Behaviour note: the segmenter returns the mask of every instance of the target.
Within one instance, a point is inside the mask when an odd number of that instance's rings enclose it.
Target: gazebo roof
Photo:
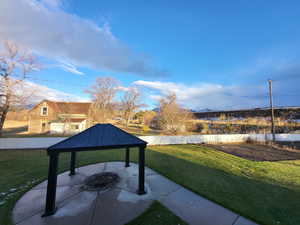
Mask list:
[[[115,126],[111,124],[98,124],[89,128],[84,131],[66,139],[58,143],[51,146],[47,149],[48,153],[55,151],[69,151],[67,152],[73,151],[96,150],[107,149],[120,148],[125,147],[146,146],[147,142],[146,142],[135,136],[130,134]]]

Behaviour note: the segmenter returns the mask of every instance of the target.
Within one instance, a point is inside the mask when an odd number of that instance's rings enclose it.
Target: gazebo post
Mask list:
[[[59,155],[60,154],[55,152],[50,154],[49,164],[48,177],[47,191],[46,200],[46,206],[44,214],[42,215],[43,217],[47,216],[52,215],[54,214],[56,210],[55,203],[56,195],[57,175],[58,163]]]
[[[140,146],[139,149],[139,185],[137,193],[140,195],[142,195],[146,193],[144,185],[145,179],[145,146]]]
[[[74,152],[71,152],[70,168],[70,172],[69,174],[70,176],[75,175],[76,158],[76,152],[72,151]]]
[[[129,160],[130,162],[130,151],[129,147],[126,147],[125,160],[125,167],[129,167],[130,165]]]

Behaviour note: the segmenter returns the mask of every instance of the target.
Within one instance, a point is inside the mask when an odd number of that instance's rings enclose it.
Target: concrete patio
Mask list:
[[[45,217],[41,217],[44,211],[46,195],[47,181],[36,186],[25,194],[16,204],[13,213],[13,220],[15,224],[24,225],[121,225],[130,221],[139,215],[149,207],[153,200],[158,200],[175,214],[191,225],[254,225],[257,224],[240,216],[227,209],[212,202],[188,190],[166,178],[147,167],[145,172],[146,178],[146,186],[147,194],[143,195],[137,195],[136,192],[138,185],[138,166],[132,162],[129,167],[125,168],[123,162],[110,162],[108,163],[100,163],[78,168],[75,176],[69,176],[69,172],[62,173],[58,177],[56,201],[57,203],[57,211],[53,216]],[[119,183],[113,188],[103,192],[83,191],[80,188],[85,178],[90,175],[104,171],[117,172],[121,179]]]

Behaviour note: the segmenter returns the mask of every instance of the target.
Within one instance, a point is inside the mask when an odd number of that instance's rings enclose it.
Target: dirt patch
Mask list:
[[[282,147],[286,147],[298,150],[300,151],[300,142],[289,142],[283,141],[285,142],[281,141],[283,142],[277,142],[278,145]]]
[[[256,144],[224,144],[220,145],[208,145],[208,146],[224,152],[227,153],[247,159],[257,161],[271,161],[292,160],[296,160],[300,159],[300,151],[295,149],[296,150],[288,149],[290,150],[285,149],[277,148],[268,145]]]

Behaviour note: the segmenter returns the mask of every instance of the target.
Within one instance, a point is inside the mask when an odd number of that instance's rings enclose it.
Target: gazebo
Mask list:
[[[84,151],[105,150],[116,149],[125,150],[125,167],[129,167],[130,149],[132,147],[139,147],[139,173],[138,180],[139,178],[137,194],[141,195],[146,193],[144,185],[145,175],[145,149],[148,143],[134,136],[111,124],[98,124],[91,127],[82,132],[75,135],[49,147],[47,151],[49,158],[48,182],[47,187],[46,204],[44,216],[54,215],[56,208],[55,200],[56,198],[57,174],[59,154],[63,152],[71,152],[70,163],[70,176],[75,175],[76,159],[76,153],[79,151]]]

